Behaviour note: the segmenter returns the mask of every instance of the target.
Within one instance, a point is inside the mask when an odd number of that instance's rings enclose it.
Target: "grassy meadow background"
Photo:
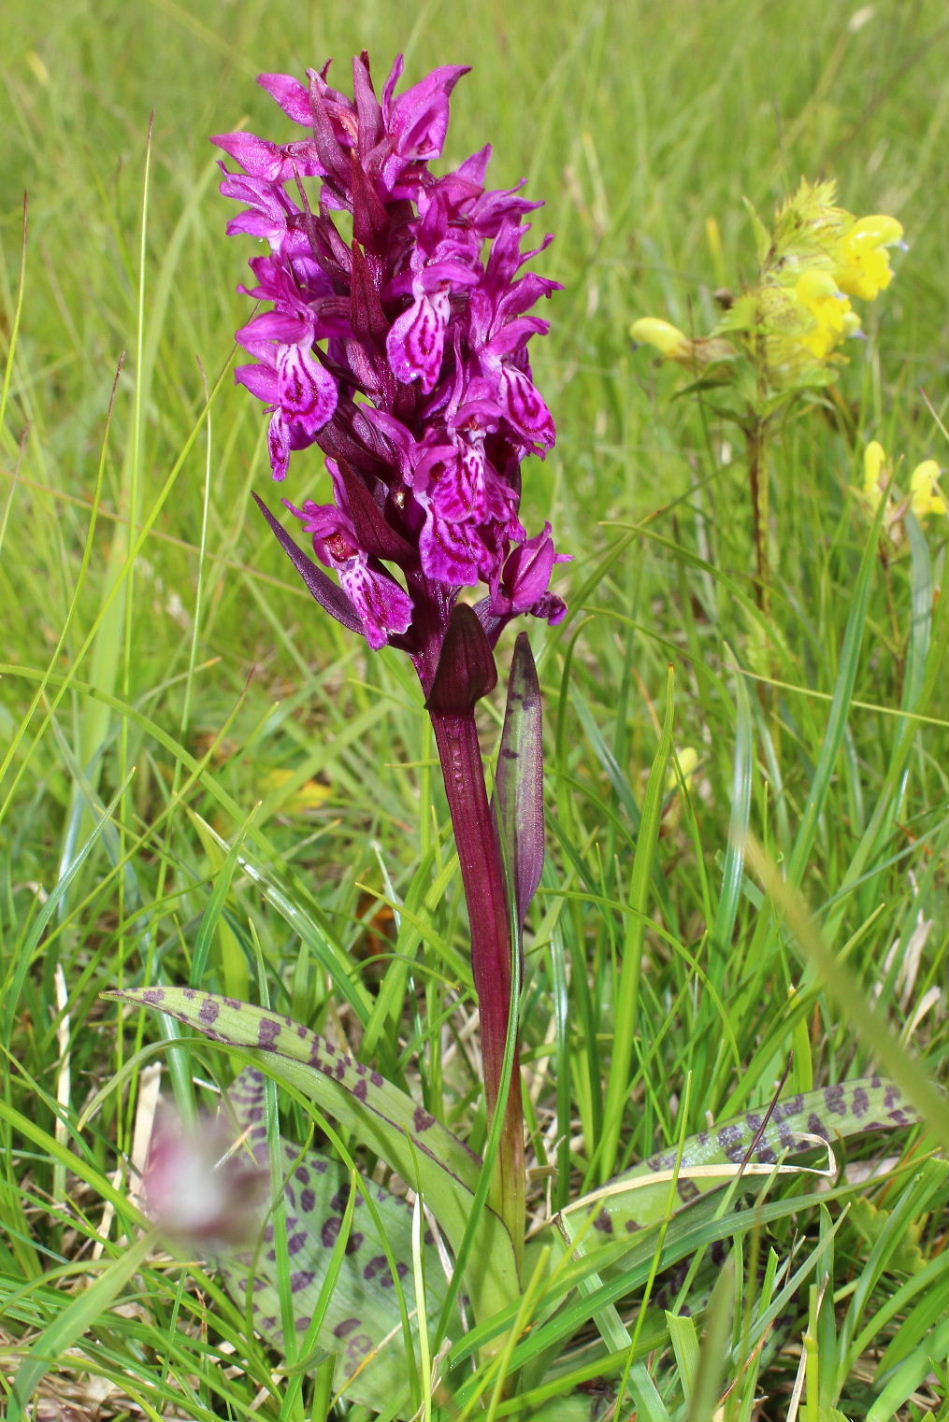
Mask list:
[[[493,143],[492,181],[547,200],[534,229],[557,234],[537,268],[563,282],[533,364],[559,426],[557,449],[525,467],[524,518],[575,556],[557,575],[572,612],[562,628],[531,627],[547,708],[550,854],[528,941],[523,1035],[536,1158],[554,1167],[553,1206],[683,1134],[768,1100],[787,1069],[787,1091],[842,1081],[880,1066],[858,1008],[869,1003],[936,1081],[946,1067],[946,519],[933,519],[913,559],[863,559],[868,535],[850,494],[871,437],[907,463],[946,458],[945,7],[931,2],[748,4],[745,0],[423,4],[400,22],[397,5],[77,0],[57,8],[8,0],[3,23],[0,170],[0,608],[0,1380],[6,1389],[38,1338],[57,1363],[37,1383],[38,1417],[323,1418],[327,1404],[318,1378],[274,1384],[267,1350],[241,1338],[238,1313],[214,1287],[158,1256],[128,1280],[115,1309],[87,1291],[139,1233],[127,1199],[143,1069],[160,1059],[167,1094],[202,1100],[191,1078],[229,1070],[211,1048],[140,1053],[172,1028],[100,1002],[107,987],[173,980],[271,1003],[355,1050],[480,1144],[474,1074],[454,1044],[473,1012],[462,903],[435,764],[410,667],[392,650],[375,656],[321,613],[296,583],[249,497],[270,492],[263,411],[229,374],[251,242],[229,238],[210,136],[240,126],[280,141],[292,127],[254,80],[260,70],[299,73],[333,55],[346,89],[351,55],[367,47],[379,80],[402,49],[410,82],[440,63],[473,66],[455,92],[447,161]],[[694,396],[674,399],[685,378],[630,346],[629,323],[647,312],[702,331],[715,319],[714,289],[740,286],[755,257],[744,197],[766,217],[803,177],[835,177],[847,209],[898,215],[909,241],[830,399],[784,426],[774,456],[775,585],[770,619],[754,609],[750,513],[736,440]],[[906,1132],[853,1146],[850,1199],[774,1226],[773,1247],[805,1256],[834,1219],[833,1268],[804,1284],[767,1359],[741,1357],[739,1319],[757,1284],[746,1258],[724,1379],[727,1419],[785,1419],[809,1321],[822,1371],[805,1395],[807,1419],[932,1416],[946,1379],[937,1260],[945,1243],[945,1203],[893,1214],[927,1142]],[[672,666],[676,749],[699,756],[687,786],[671,781],[644,918],[629,907],[641,799],[666,706]],[[748,829],[790,876],[847,974],[832,990],[731,845]],[[635,1029],[625,1116],[605,1122],[603,1085],[614,1048],[618,971],[635,954]],[[682,1365],[656,1306],[647,1363],[671,1417],[685,1418]],[[902,1325],[917,1363],[881,1407],[877,1365]],[[286,495],[326,497],[317,451],[294,459]],[[839,1325],[856,1295],[878,1323],[857,1353]],[[217,1365],[221,1338],[250,1357],[229,1373]],[[372,1004],[365,1030],[350,1007],[357,988]],[[487,748],[502,704],[482,707]],[[881,1237],[887,1262],[867,1264]]]

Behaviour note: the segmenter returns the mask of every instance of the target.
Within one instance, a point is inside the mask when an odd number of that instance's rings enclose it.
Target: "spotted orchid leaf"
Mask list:
[[[601,1239],[632,1235],[734,1181],[737,1166],[744,1167],[746,1184],[776,1168],[787,1157],[864,1132],[910,1127],[918,1117],[898,1088],[885,1078],[874,1076],[798,1094],[778,1101],[772,1111],[750,1112],[687,1139],[682,1146],[659,1153],[568,1207],[562,1214],[587,1219],[592,1215],[593,1228]]]
[[[279,1155],[292,1297],[297,1346],[305,1338],[309,1346],[337,1356],[333,1387],[351,1402],[403,1418],[414,1411],[403,1309],[410,1332],[418,1377],[419,1312],[414,1279],[411,1207],[401,1198],[371,1182],[362,1183],[356,1196],[352,1223],[335,1278],[329,1277],[351,1190],[351,1173],[342,1163],[314,1149],[304,1151],[282,1140]],[[229,1291],[242,1309],[249,1311],[256,1331],[283,1355],[288,1356],[280,1320],[279,1268],[274,1241],[274,1222],[268,1222],[255,1248],[227,1253],[217,1261]],[[226,1094],[230,1113],[237,1128],[247,1133],[247,1144],[261,1163],[269,1161],[264,1111],[266,1076],[253,1067],[244,1070]],[[448,1282],[431,1233],[426,1232],[420,1244],[426,1318],[437,1320],[445,1302]],[[315,1338],[310,1328],[315,1315],[319,1320]]]
[[[544,855],[542,703],[536,669],[527,635],[521,632],[516,640],[508,685],[507,700],[495,780],[494,813],[509,882],[512,886],[518,921],[522,925],[541,877]]]
[[[267,1009],[189,988],[154,987],[110,992],[104,996],[143,1007],[154,1007],[217,1042],[267,1053],[268,1073],[305,1095],[352,1132],[358,1140],[395,1170],[429,1205],[453,1250],[460,1250],[474,1208],[482,1160],[429,1112],[375,1071],[337,1050],[325,1039],[292,1019]],[[486,1205],[479,1212],[477,1237],[465,1269],[465,1284],[476,1318],[484,1322],[504,1307],[517,1290],[517,1267],[511,1238],[501,1219]]]
[[[629,1281],[631,1261],[637,1260],[644,1280],[655,1267],[655,1237],[643,1238],[642,1231],[665,1225],[673,1214],[685,1229],[693,1221],[709,1221],[716,1205],[715,1193],[739,1178],[746,1188],[770,1178],[792,1157],[861,1133],[911,1127],[920,1119],[900,1091],[891,1081],[875,1076],[792,1096],[778,1102],[771,1111],[750,1112],[685,1140],[680,1147],[661,1152],[565,1208],[554,1218],[560,1234],[551,1241],[555,1261],[567,1250],[575,1261],[589,1261],[577,1287],[581,1294],[606,1298],[594,1317],[604,1339],[611,1322],[622,1328],[616,1308],[616,1286]],[[797,1208],[796,1200],[773,1204],[772,1208],[788,1214]],[[573,1397],[583,1418],[595,1419],[599,1411],[583,1412],[581,1399]],[[543,1235],[533,1242],[535,1251],[545,1242]],[[668,1245],[675,1237],[674,1226],[665,1237]],[[670,1263],[684,1257],[673,1251]],[[697,1302],[690,1294],[690,1308]]]

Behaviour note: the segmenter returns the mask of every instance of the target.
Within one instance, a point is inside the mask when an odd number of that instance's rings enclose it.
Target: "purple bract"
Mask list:
[[[427,166],[442,153],[449,117],[449,96],[465,68],[443,67],[398,96],[403,61],[399,57],[378,100],[365,54],[354,61],[354,100],[329,87],[327,71],[308,71],[308,85],[286,75],[263,74],[259,81],[308,136],[283,146],[240,132],[214,139],[246,172],[226,174],[221,191],[246,205],[227,230],[266,239],[271,253],[250,260],[256,282],[244,292],[268,306],[237,333],[255,363],[238,368],[237,379],[272,410],[269,442],[274,478],[285,479],[292,452],[317,444],[327,457],[334,502],[287,504],[310,535],[318,562],[338,575],[339,588],[311,560],[281,539],[316,598],[348,624],[361,627],[373,649],[391,642],[412,654],[427,693],[460,588],[486,584],[489,594],[474,608],[491,647],[508,620],[525,612],[557,624],[567,608],[548,586],[557,555],[549,528],[530,539],[519,519],[522,461],[532,452],[542,457],[555,441],[554,419],[533,381],[526,346],[548,323],[527,312],[560,284],[522,269],[551,239],[523,251],[532,204],[516,189],[493,191],[483,185],[491,149],[484,148],[452,172],[436,177]]]

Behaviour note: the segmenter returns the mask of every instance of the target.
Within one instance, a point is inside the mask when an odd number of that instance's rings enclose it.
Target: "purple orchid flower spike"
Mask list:
[[[337,517],[307,500],[295,508],[320,563],[337,574],[372,648],[391,641],[412,651],[427,695],[459,590],[485,583],[492,592],[481,618],[491,646],[509,618],[525,612],[556,623],[565,607],[543,582],[557,561],[549,528],[530,540],[519,519],[522,460],[532,452],[543,457],[556,438],[553,418],[533,380],[526,347],[548,324],[528,311],[559,284],[522,268],[549,243],[525,250],[530,204],[518,190],[486,190],[487,147],[442,177],[429,170],[445,146],[451,92],[467,69],[448,65],[397,95],[403,64],[398,58],[378,100],[365,54],[354,61],[354,100],[331,88],[325,70],[309,71],[307,84],[284,74],[264,74],[259,81],[307,136],[284,145],[240,132],[213,140],[246,171],[226,172],[221,191],[246,205],[227,230],[266,239],[271,255],[251,260],[256,281],[247,294],[270,305],[237,333],[254,362],[239,367],[235,377],[271,410],[269,449],[275,479],[285,479],[294,453],[315,444],[357,479],[401,555],[387,573],[377,560],[394,558],[361,541],[367,522],[354,520],[334,475]],[[341,210],[351,214],[354,238],[345,241],[331,216]]]
[[[285,480],[296,453],[316,444],[322,451],[332,480],[332,503],[284,501],[312,543],[311,559],[261,502],[263,513],[314,598],[342,624],[363,633],[374,650],[390,644],[409,652],[419,676],[442,760],[469,907],[489,1106],[493,1111],[500,1091],[511,989],[511,935],[537,882],[544,834],[538,830],[539,736],[523,736],[533,789],[521,792],[507,767],[499,819],[491,818],[472,707],[496,682],[493,649],[505,624],[524,613],[557,625],[566,605],[548,586],[559,555],[549,525],[530,538],[519,518],[523,460],[533,453],[543,458],[557,437],[553,418],[533,378],[527,347],[549,325],[529,312],[560,285],[524,268],[552,239],[529,248],[526,215],[538,206],[515,189],[487,190],[488,147],[440,177],[429,168],[445,147],[452,91],[467,69],[446,65],[398,94],[403,61],[398,58],[378,98],[365,53],[353,62],[353,99],[330,86],[329,67],[308,71],[306,83],[284,74],[262,74],[260,83],[305,135],[283,145],[240,132],[213,140],[245,171],[224,170],[223,193],[244,205],[227,230],[264,239],[270,254],[251,259],[255,282],[244,291],[266,307],[236,334],[253,360],[235,375],[270,410],[269,449],[274,478]],[[533,827],[517,851],[516,908],[509,910],[511,877],[505,874],[497,823],[510,838],[513,805],[529,805]],[[523,1164],[517,1072],[508,1099],[501,1167],[511,1189]],[[463,588],[488,589],[473,609],[458,599]],[[521,685],[529,652],[519,652],[515,680]],[[345,237],[333,214],[347,213]]]

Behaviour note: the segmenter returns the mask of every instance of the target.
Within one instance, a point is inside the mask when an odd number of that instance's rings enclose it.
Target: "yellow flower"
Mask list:
[[[731,328],[743,334],[754,360],[764,362],[769,383],[775,389],[786,389],[830,380],[835,365],[842,358],[834,353],[841,341],[857,332],[860,324],[847,299],[838,289],[830,273],[819,267],[807,267],[791,283],[769,280],[740,299],[727,318]]]
[[[834,275],[840,289],[848,295],[873,301],[892,281],[893,274],[887,249],[900,243],[903,236],[903,227],[894,217],[878,214],[864,217],[855,221],[836,243],[833,254],[835,264]]]
[[[730,343],[718,337],[710,337],[691,339],[670,322],[654,317],[643,317],[634,322],[630,329],[630,335],[635,342],[654,346],[666,360],[674,360],[690,369],[700,368],[732,359],[735,353]]]
[[[692,344],[682,331],[671,323],[659,318],[651,317],[643,317],[634,322],[630,330],[631,338],[638,343],[652,345],[667,359],[681,360],[688,358]]]
[[[853,490],[868,518],[875,519],[882,501],[886,504],[882,517],[881,533],[895,552],[899,552],[906,543],[906,515],[910,510],[922,524],[932,514],[947,514],[949,507],[938,490],[939,466],[935,460],[926,460],[917,465],[910,476],[908,496],[904,496],[893,486],[893,469],[879,441],[870,441],[864,453],[864,477],[862,488]]]
[[[804,346],[820,361],[826,360],[840,341],[859,330],[860,323],[849,302],[839,289],[830,273],[818,268],[808,268],[795,282],[794,295],[810,318],[810,324],[800,337]]]
[[[946,514],[949,510],[945,501],[938,491],[937,482],[939,474],[939,466],[935,460],[930,459],[922,462],[914,470],[910,477],[910,507],[917,518],[922,522],[930,514]]]
[[[810,183],[803,179],[799,189],[777,212],[773,240],[765,265],[772,275],[818,265],[829,271],[839,290],[846,295],[872,301],[890,284],[893,274],[887,249],[901,243],[904,229],[897,219],[884,214],[872,214],[858,218],[835,203],[837,185],[833,182]]]
[[[864,456],[864,483],[862,493],[871,510],[874,514],[889,483],[889,475],[885,474],[886,456],[883,446],[877,441],[871,441],[867,446]]]

